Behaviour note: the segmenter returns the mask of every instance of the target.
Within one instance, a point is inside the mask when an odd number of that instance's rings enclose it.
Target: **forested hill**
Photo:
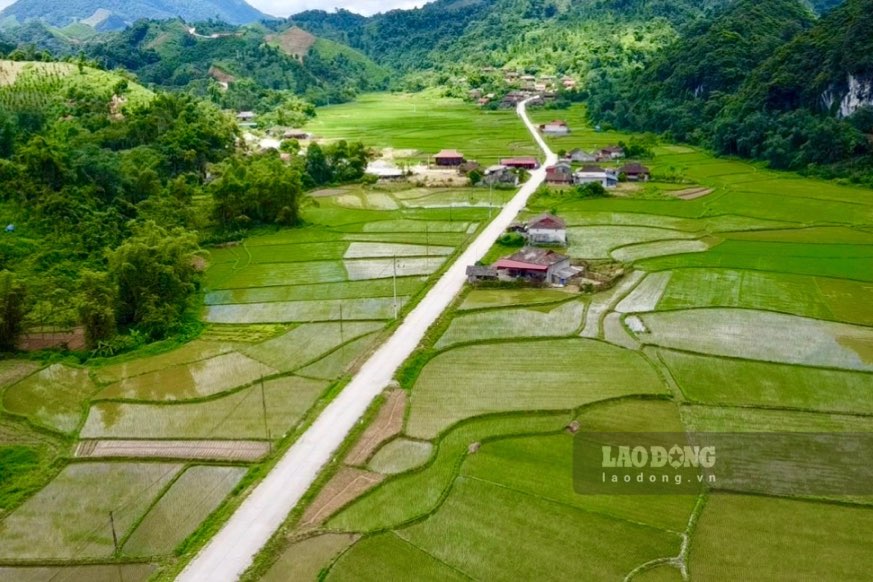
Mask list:
[[[190,91],[227,108],[265,112],[280,103],[289,92],[318,104],[348,101],[360,92],[385,89],[388,73],[358,51],[330,40],[318,38],[302,30],[277,23],[238,27],[215,21],[188,24],[179,19],[165,20],[141,20],[121,32],[108,33],[84,42],[65,42],[39,22],[17,29],[19,35],[26,29],[38,41],[36,46],[48,46],[53,55],[80,55],[106,69],[124,69],[133,73],[142,84],[156,88]],[[18,60],[44,57],[24,41],[14,46],[15,36],[7,32],[10,41],[4,46],[0,36],[0,53]]]
[[[199,21],[215,19],[234,24],[247,24],[269,17],[242,0],[18,0],[0,12],[0,20],[12,18],[21,23],[31,20],[38,20],[57,27],[63,27],[80,21],[99,30],[121,29],[139,19],[167,19],[180,17],[188,21]]]
[[[806,6],[797,0],[772,0],[766,4],[750,0],[740,0],[707,23],[691,27],[641,72],[626,73],[602,81],[591,88],[590,109],[593,119],[629,129],[663,132],[675,139],[704,144],[722,153],[765,159],[778,168],[809,169],[838,176],[869,180],[871,165],[870,142],[866,135],[873,131],[873,0],[848,0],[816,20]],[[840,162],[850,162],[851,166],[831,166]]]

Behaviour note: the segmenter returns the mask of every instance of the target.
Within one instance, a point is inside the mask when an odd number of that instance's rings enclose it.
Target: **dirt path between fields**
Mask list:
[[[180,574],[178,580],[185,582],[228,582],[237,580],[252,562],[254,556],[263,547],[315,480],[321,469],[329,460],[378,394],[391,382],[394,373],[418,345],[430,325],[445,311],[466,281],[466,267],[479,261],[525,206],[528,199],[545,180],[545,167],[557,163],[557,156],[549,149],[526,113],[526,101],[518,105],[517,112],[546,157],[543,167],[532,172],[529,180],[496,217],[449,268],[385,343],[363,364],[358,373],[278,462],[270,473],[255,488],[221,529]]]

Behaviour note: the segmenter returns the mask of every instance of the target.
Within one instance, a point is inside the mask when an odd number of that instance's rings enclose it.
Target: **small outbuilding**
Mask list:
[[[587,152],[581,149],[574,149],[567,153],[566,158],[568,161],[578,163],[588,163],[595,162],[596,158],[595,154]]]
[[[573,181],[573,172],[571,166],[565,162],[559,162],[553,166],[547,167],[546,170],[546,182],[550,184],[560,185],[571,184]]]
[[[537,159],[532,157],[517,157],[515,158],[508,158],[500,160],[500,164],[512,168],[534,170],[540,167]]]
[[[496,268],[484,265],[471,265],[466,268],[467,281],[471,284],[487,281],[498,281],[498,273]]]
[[[511,185],[513,186],[518,184],[518,177],[510,168],[504,165],[496,165],[488,167],[484,170],[483,177],[480,184],[487,186],[504,185]]]

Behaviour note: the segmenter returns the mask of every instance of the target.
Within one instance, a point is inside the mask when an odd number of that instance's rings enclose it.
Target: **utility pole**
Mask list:
[[[119,550],[118,543],[118,539],[115,525],[114,520],[114,516],[113,511],[110,510],[109,515],[110,522],[112,533],[114,547],[115,555],[118,555]]]
[[[396,320],[398,315],[397,296],[397,289],[396,276],[397,278],[396,252],[393,256],[393,301],[394,319]]]
[[[493,181],[489,181],[489,222],[492,217],[492,210],[493,206],[492,202],[493,194]]]
[[[429,268],[429,225],[427,221],[425,221],[426,246],[426,264]]]

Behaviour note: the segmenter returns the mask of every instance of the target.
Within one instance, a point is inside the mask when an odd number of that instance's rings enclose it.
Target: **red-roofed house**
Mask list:
[[[570,265],[570,258],[547,249],[529,247],[525,247],[516,253],[508,257],[498,260],[492,267],[497,270],[499,276],[504,279],[523,279],[557,285],[565,285],[582,271]]]
[[[443,150],[434,156],[436,166],[455,167],[459,166],[465,162],[465,159],[462,153],[456,150],[450,150]]]
[[[630,163],[619,169],[619,173],[625,175],[628,181],[648,181],[651,175],[649,168],[638,163]]]
[[[516,158],[509,158],[500,160],[500,165],[502,165],[513,168],[519,168],[533,170],[539,168],[539,163],[537,159],[532,157],[520,157]]]
[[[559,244],[566,245],[567,241],[566,224],[562,219],[551,214],[546,213],[538,216],[530,220],[527,225],[528,240],[534,243]]]

